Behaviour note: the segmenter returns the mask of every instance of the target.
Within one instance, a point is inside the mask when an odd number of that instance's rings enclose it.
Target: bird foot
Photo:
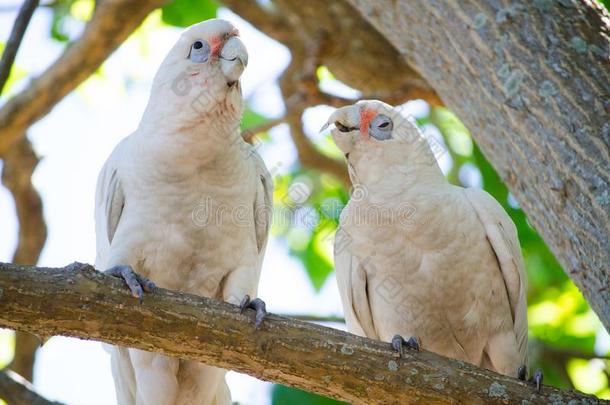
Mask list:
[[[403,346],[416,351],[420,351],[421,347],[421,342],[419,338],[415,336],[411,336],[407,341],[402,336],[397,334],[392,339],[391,343],[392,347],[397,353],[398,357],[402,357],[403,353]]]
[[[527,368],[524,364],[517,369],[517,375],[519,380],[528,382],[534,384],[536,387],[537,392],[540,392],[542,384],[543,378],[543,373],[541,369],[535,370],[534,375],[527,380]]]
[[[240,304],[240,312],[243,313],[247,308],[256,310],[255,321],[255,329],[260,329],[262,323],[267,314],[265,302],[261,298],[256,298],[252,300],[249,295],[245,295]]]
[[[125,281],[133,296],[139,299],[140,303],[143,301],[144,291],[153,293],[157,286],[149,279],[135,272],[131,266],[122,264],[114,266],[103,272],[105,274],[114,277],[120,278]]]

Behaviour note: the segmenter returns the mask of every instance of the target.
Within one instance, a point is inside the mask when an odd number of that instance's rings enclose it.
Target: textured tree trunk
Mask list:
[[[610,331],[610,257],[609,232],[610,196],[610,18],[601,5],[592,0],[542,0],[515,2],[492,0],[443,1],[439,0],[348,0],[352,5],[398,49],[408,63],[431,85],[447,106],[455,112],[466,125],[488,159],[498,171],[530,219],[599,316],[606,329]]]
[[[76,263],[64,269],[49,269],[0,263],[0,326],[46,335],[64,335],[103,341],[200,361],[208,364],[249,374],[257,378],[284,384],[358,404],[377,403],[458,403],[481,404],[509,403],[600,403],[595,398],[577,393],[546,387],[538,394],[531,385],[458,361],[447,359],[429,352],[408,352],[398,359],[390,349],[390,344],[359,337],[337,330],[269,314],[260,330],[254,330],[252,310],[242,315],[236,306],[205,298],[160,289],[152,294],[147,294],[141,306],[130,294],[122,281],[102,274],[90,266]]]

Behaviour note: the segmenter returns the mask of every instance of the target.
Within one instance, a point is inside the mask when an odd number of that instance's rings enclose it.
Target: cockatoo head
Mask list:
[[[406,167],[433,163],[436,167],[436,162],[425,139],[413,121],[397,108],[376,100],[362,100],[353,105],[340,108],[333,113],[323,128],[332,127],[331,133],[334,141],[346,157],[351,180],[365,183],[378,181],[406,171]]]
[[[155,99],[155,104],[152,113],[162,115],[164,119],[178,118],[179,120],[194,123],[211,115],[217,120],[216,112],[229,120],[236,118],[238,122],[244,109],[239,79],[248,62],[248,54],[236,28],[230,22],[220,19],[210,19],[194,25],[186,29],[164,59],[154,79],[149,106]]]

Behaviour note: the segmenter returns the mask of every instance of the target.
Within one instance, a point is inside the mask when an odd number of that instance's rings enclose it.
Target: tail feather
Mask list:
[[[135,375],[127,348],[116,346],[104,345],[105,350],[111,354],[111,367],[114,378],[117,402],[118,405],[130,405],[136,403],[136,386]]]
[[[219,385],[214,401],[212,405],[231,405],[232,403],[230,391],[225,379],[223,378]]]

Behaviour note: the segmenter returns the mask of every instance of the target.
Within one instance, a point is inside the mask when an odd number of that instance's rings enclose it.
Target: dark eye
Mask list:
[[[206,62],[209,58],[211,52],[211,48],[209,44],[205,41],[201,40],[196,40],[192,45],[189,53],[188,58],[192,61],[196,63],[202,63]]]
[[[350,130],[351,129],[338,122],[336,122],[335,125],[340,132],[349,132]]]
[[[391,118],[383,114],[379,114],[374,118],[369,127],[370,131],[370,135],[374,138],[378,140],[384,140],[391,139],[392,135],[393,123]]]

